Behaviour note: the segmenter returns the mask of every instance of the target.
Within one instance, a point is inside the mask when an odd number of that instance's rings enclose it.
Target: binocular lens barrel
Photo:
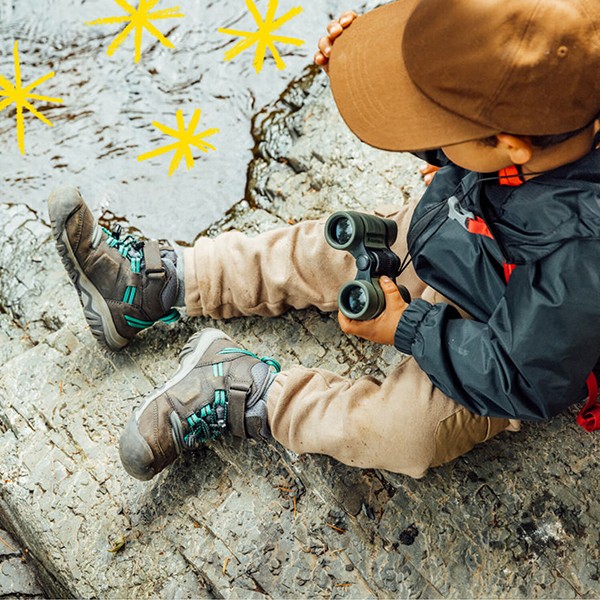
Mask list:
[[[357,243],[361,243],[364,236],[364,225],[359,214],[350,212],[339,211],[330,216],[325,226],[325,236],[329,244],[335,249],[350,251]]]
[[[350,312],[354,314],[358,314],[362,312],[366,306],[368,300],[367,296],[365,292],[362,288],[357,287],[353,287],[348,293],[347,302],[348,308]]]
[[[342,313],[350,319],[359,320],[368,320],[374,317],[382,311],[385,305],[383,293],[370,282],[358,280],[354,280],[346,283],[340,290],[338,297],[338,305]]]
[[[341,217],[334,222],[333,232],[333,236],[336,242],[340,245],[344,245],[348,243],[352,237],[354,230],[352,223],[347,217]]]

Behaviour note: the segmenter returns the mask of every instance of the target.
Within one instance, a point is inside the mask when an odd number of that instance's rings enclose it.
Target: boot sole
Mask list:
[[[96,287],[89,279],[79,265],[68,239],[65,226],[66,222],[83,201],[79,192],[73,189],[62,189],[52,193],[49,199],[49,209],[53,233],[60,258],[70,278],[78,293],[86,320],[94,336],[111,350],[116,351],[120,350],[129,344],[130,340],[120,335],[117,330],[109,308],[103,297]],[[75,192],[82,202],[72,195]],[[67,194],[72,194],[69,198]]]

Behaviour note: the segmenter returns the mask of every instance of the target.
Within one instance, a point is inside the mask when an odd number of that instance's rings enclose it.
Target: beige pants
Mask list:
[[[294,367],[278,375],[269,392],[268,403],[269,422],[274,437],[286,447],[298,453],[319,453],[329,455],[346,464],[366,468],[380,468],[421,478],[429,467],[445,463],[469,451],[477,444],[506,429],[513,429],[517,426],[507,420],[476,416],[440,392],[411,357],[396,366],[382,383],[371,377],[352,380],[325,370]],[[323,222],[309,221],[252,237],[236,232],[225,233],[214,239],[200,238],[192,249],[187,249],[184,257],[186,296],[186,306],[191,316],[207,316],[218,319],[249,315],[276,316],[291,308],[302,309],[313,305],[324,311],[337,310],[337,295],[340,285],[354,277],[356,271],[353,259],[348,253],[331,249],[323,237]],[[413,207],[383,209],[375,212],[397,221],[399,232],[394,250],[402,259],[406,253],[406,235]],[[414,296],[433,302],[445,301],[440,295],[420,281],[411,266],[400,278]]]

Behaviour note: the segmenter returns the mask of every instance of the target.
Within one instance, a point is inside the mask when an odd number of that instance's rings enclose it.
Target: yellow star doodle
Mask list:
[[[202,139],[219,132],[219,129],[214,128],[205,130],[200,133],[194,133],[199,122],[201,114],[201,110],[196,108],[186,130],[185,126],[183,112],[180,108],[176,114],[178,129],[173,129],[156,121],[152,123],[155,127],[164,133],[177,139],[178,141],[158,148],[145,154],[138,156],[138,161],[147,160],[174,150],[176,150],[175,154],[171,162],[168,175],[170,176],[177,170],[182,159],[185,157],[187,169],[190,170],[194,164],[194,160],[190,146],[193,146],[207,154],[209,149],[216,150],[216,147]]]
[[[286,66],[274,44],[276,42],[298,46],[304,45],[305,41],[297,38],[277,35],[272,33],[303,11],[302,7],[295,7],[276,20],[275,16],[278,6],[278,0],[269,0],[266,16],[263,20],[253,0],[246,0],[246,6],[253,17],[258,27],[258,31],[250,32],[225,28],[219,28],[219,33],[246,38],[241,40],[225,53],[225,60],[229,61],[255,44],[257,45],[254,64],[257,74],[262,70],[267,48],[271,51],[278,69],[283,70]]]
[[[16,105],[16,126],[18,146],[21,154],[25,154],[24,130],[24,120],[23,109],[26,109],[39,119],[49,126],[54,125],[27,100],[30,99],[54,103],[63,103],[62,99],[49,97],[31,93],[33,89],[50,79],[56,74],[53,71],[37,79],[32,83],[24,87],[22,85],[20,63],[18,49],[18,41],[15,41],[13,53],[14,57],[15,85],[14,85],[6,78],[0,74],[0,98],[4,98],[0,103],[0,112],[13,103]]]
[[[150,21],[177,18],[182,18],[186,15],[179,12],[179,6],[172,7],[150,12],[161,0],[140,0],[137,10],[125,0],[114,0],[128,15],[102,18],[84,23],[89,26],[122,23],[129,21],[128,25],[118,34],[108,47],[107,54],[111,57],[134,29],[135,63],[139,62],[141,55],[142,34],[145,29],[154,36],[165,46],[169,48],[174,48],[173,43],[165,37]]]

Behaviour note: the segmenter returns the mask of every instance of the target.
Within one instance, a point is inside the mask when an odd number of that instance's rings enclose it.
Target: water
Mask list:
[[[77,185],[95,211],[107,208],[147,234],[191,242],[198,232],[220,217],[244,195],[247,167],[252,156],[251,119],[260,109],[277,98],[287,85],[310,64],[318,41],[330,19],[351,8],[360,12],[379,3],[371,0],[354,5],[338,0],[280,0],[277,16],[300,4],[305,10],[276,33],[306,40],[305,46],[278,45],[287,69],[278,71],[268,51],[261,74],[254,72],[254,47],[226,64],[223,53],[238,40],[218,32],[219,26],[251,31],[257,29],[242,0],[160,0],[155,10],[179,5],[186,18],[153,22],[175,44],[175,51],[164,47],[144,31],[142,60],[135,65],[132,34],[111,58],[105,50],[124,25],[85,27],[84,22],[125,12],[112,0],[0,0],[0,73],[13,82],[13,43],[18,39],[24,85],[53,70],[57,74],[33,92],[63,98],[63,106],[32,101],[55,126],[49,127],[27,112],[25,119],[26,156],[20,155],[16,140],[14,107],[0,112],[0,142],[2,150],[0,202],[25,203],[45,219],[45,202],[50,191],[59,184]],[[157,131],[152,120],[176,128],[176,110],[183,109],[186,125],[197,107],[203,111],[197,131],[217,127],[221,132],[207,139],[218,149],[207,154],[194,150],[195,166],[188,172],[183,161],[173,176],[167,174],[173,153],[139,163],[137,156],[174,140]],[[255,0],[261,14],[266,14],[267,0]]]

